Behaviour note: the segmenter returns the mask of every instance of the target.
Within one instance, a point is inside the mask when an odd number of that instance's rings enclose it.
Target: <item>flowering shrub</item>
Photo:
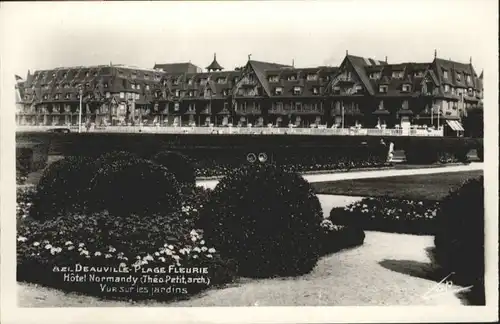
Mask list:
[[[199,223],[206,236],[225,257],[237,260],[241,275],[248,276],[267,277],[279,275],[297,275],[311,271],[319,257],[319,243],[320,223],[323,217],[319,201],[307,181],[297,174],[284,172],[270,165],[248,166],[235,170],[220,181],[212,193],[210,201],[202,209]]]
[[[484,305],[485,300],[484,291],[484,272],[485,268],[484,247],[484,179],[482,178],[466,181],[462,187],[452,192],[442,201],[440,210],[438,212],[438,230],[435,236],[435,256],[438,263],[447,273],[454,272],[452,280],[463,285],[473,285],[474,287],[471,293],[472,303]]]
[[[210,287],[231,281],[236,271],[234,263],[222,259],[216,249],[205,242],[202,232],[192,229],[190,222],[184,220],[185,216],[183,212],[145,218],[134,215],[125,218],[104,212],[87,215],[73,215],[69,217],[58,217],[44,222],[32,221],[23,221],[18,231],[17,258],[17,272],[18,280],[38,283],[70,291],[78,291],[107,298],[122,297],[129,299],[154,298],[165,300],[191,295],[209,287],[206,283],[180,283],[174,286],[180,294],[169,294],[145,295],[136,290],[132,291],[107,293],[101,290],[99,284],[71,282],[65,281],[62,274],[53,271],[56,266],[60,270],[65,267],[74,268],[76,264],[92,267],[102,266],[111,267],[129,271],[115,275],[127,276],[131,274],[141,278],[140,269],[151,269],[172,266],[176,268],[208,267],[207,277],[210,281]]]
[[[336,224],[356,226],[365,230],[373,230],[402,233],[421,234],[426,235],[435,233],[436,227],[436,217],[439,206],[439,202],[433,201],[417,201],[401,199],[383,198],[366,198],[342,208],[333,208],[330,214],[331,221]]]
[[[40,220],[48,219],[52,217],[83,210],[87,207],[86,205],[89,200],[89,184],[94,172],[94,160],[84,157],[67,157],[51,164],[44,172],[36,188],[36,193],[33,197],[33,204],[29,214],[33,218]]]
[[[33,197],[35,193],[35,186],[24,186],[16,189],[16,218],[18,222],[28,217],[30,208],[31,208],[32,204]]]
[[[321,241],[321,254],[324,255],[332,253],[339,251],[343,249],[361,245],[364,241],[365,235],[364,231],[356,227],[340,225],[333,224],[332,220],[326,219],[321,222],[321,226],[322,230],[320,235]]]

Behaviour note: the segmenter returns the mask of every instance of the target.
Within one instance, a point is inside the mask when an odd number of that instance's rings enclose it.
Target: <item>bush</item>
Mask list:
[[[51,164],[44,172],[36,188],[36,193],[33,198],[33,203],[29,215],[35,219],[42,220],[72,212],[84,210],[89,199],[89,185],[95,170],[94,167],[94,160],[84,157],[67,157]]]
[[[221,259],[220,254],[203,239],[202,234],[190,229],[189,224],[184,223],[184,215],[179,212],[162,215],[152,215],[147,218],[134,215],[124,218],[103,212],[91,214],[74,214],[67,217],[59,217],[45,222],[23,221],[18,232],[17,257],[17,280],[38,283],[67,291],[77,291],[105,298],[148,299],[168,300],[174,298],[186,297],[209,287],[229,282],[233,278],[236,271],[233,262]],[[208,273],[203,275],[196,274],[185,277],[203,277],[207,281],[203,283],[160,283],[140,282],[136,284],[125,284],[132,290],[103,292],[98,282],[91,282],[89,277],[85,283],[73,282],[64,279],[63,266],[76,271],[76,265],[95,267],[108,267],[121,270],[120,273],[109,271],[105,273],[95,271],[75,273],[79,275],[84,274],[111,277],[127,277],[142,278],[145,272],[149,274],[149,278],[164,278],[168,275],[175,276],[169,272],[169,266],[179,268],[207,267]],[[153,287],[161,288],[172,287],[176,292],[151,294]],[[166,273],[152,272],[155,268],[159,270],[166,269]],[[144,289],[150,290],[145,293]]]
[[[483,141],[482,139],[478,139],[476,142],[476,146],[477,156],[481,162],[484,162],[484,152]]]
[[[365,234],[363,230],[357,227],[353,226],[349,226],[335,225],[330,219],[326,219],[321,222],[321,226],[322,230],[320,235],[321,241],[321,255],[329,254],[340,251],[340,250],[353,247],[358,246],[363,244],[365,238]]]
[[[207,238],[228,258],[237,260],[241,275],[262,277],[296,275],[306,273],[313,269],[319,257],[319,243],[320,223],[323,219],[322,210],[318,199],[307,181],[297,174],[284,172],[270,165],[259,165],[255,166],[246,166],[236,170],[221,180],[212,193],[210,201],[202,210],[199,223]]]
[[[435,256],[438,263],[445,271],[454,272],[452,280],[460,284],[467,285],[474,285],[474,288],[482,290],[476,297],[479,303],[484,304],[484,272],[485,266],[484,251],[484,198],[483,177],[467,181],[462,187],[452,192],[443,201],[440,209],[438,213],[439,227],[439,231],[435,236]]]
[[[425,235],[434,234],[436,229],[436,218],[439,202],[431,201],[417,201],[400,199],[384,198],[365,198],[360,201],[351,204],[343,208],[333,208],[330,214],[330,220],[335,224],[357,227],[366,230],[372,230],[388,232],[416,234]]]
[[[152,161],[166,168],[173,174],[176,179],[183,187],[192,188],[194,187],[196,182],[195,171],[191,162],[188,157],[178,152],[164,151],[156,154],[152,159]]]
[[[172,174],[165,168],[150,161],[138,158],[131,158],[127,157],[123,159],[117,158],[114,159],[108,158],[105,164],[106,158],[102,159],[98,162],[98,168],[91,182],[90,186],[92,194],[92,211],[98,211],[107,210],[111,213],[115,213],[124,216],[132,214],[146,215],[148,216],[157,213],[167,213],[179,210],[181,206],[180,187]]]
[[[16,193],[16,218],[18,222],[25,219],[29,216],[29,212],[31,208],[34,195],[36,191],[34,186],[26,186],[17,188]]]

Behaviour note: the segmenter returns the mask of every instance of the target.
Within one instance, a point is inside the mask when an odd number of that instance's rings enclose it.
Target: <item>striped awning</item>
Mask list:
[[[462,125],[459,121],[453,120],[446,120],[447,124],[451,127],[452,130],[457,131],[464,131],[464,129]]]

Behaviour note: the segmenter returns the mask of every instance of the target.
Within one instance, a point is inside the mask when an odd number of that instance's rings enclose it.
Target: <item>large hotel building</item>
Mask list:
[[[471,61],[466,64],[438,58],[435,51],[433,60],[425,63],[391,63],[347,54],[339,67],[323,66],[302,68],[281,64],[258,61],[249,58],[243,67],[226,72],[214,56],[212,62],[203,70],[190,63],[157,64],[151,69],[116,65],[84,66],[28,72],[26,79],[17,76],[17,108],[16,121],[19,126],[71,126],[81,122],[95,127],[135,125],[163,127],[170,126],[216,126],[338,128],[398,129],[403,128],[423,128],[458,132],[463,129],[460,122],[470,109],[481,108],[483,95],[483,73],[478,77]]]

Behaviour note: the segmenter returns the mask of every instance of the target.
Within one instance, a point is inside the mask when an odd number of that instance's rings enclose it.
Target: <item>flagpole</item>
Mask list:
[[[79,105],[79,110],[78,127],[78,133],[81,133],[81,128],[82,110],[82,102],[83,92],[80,86],[79,92],[80,96]]]

